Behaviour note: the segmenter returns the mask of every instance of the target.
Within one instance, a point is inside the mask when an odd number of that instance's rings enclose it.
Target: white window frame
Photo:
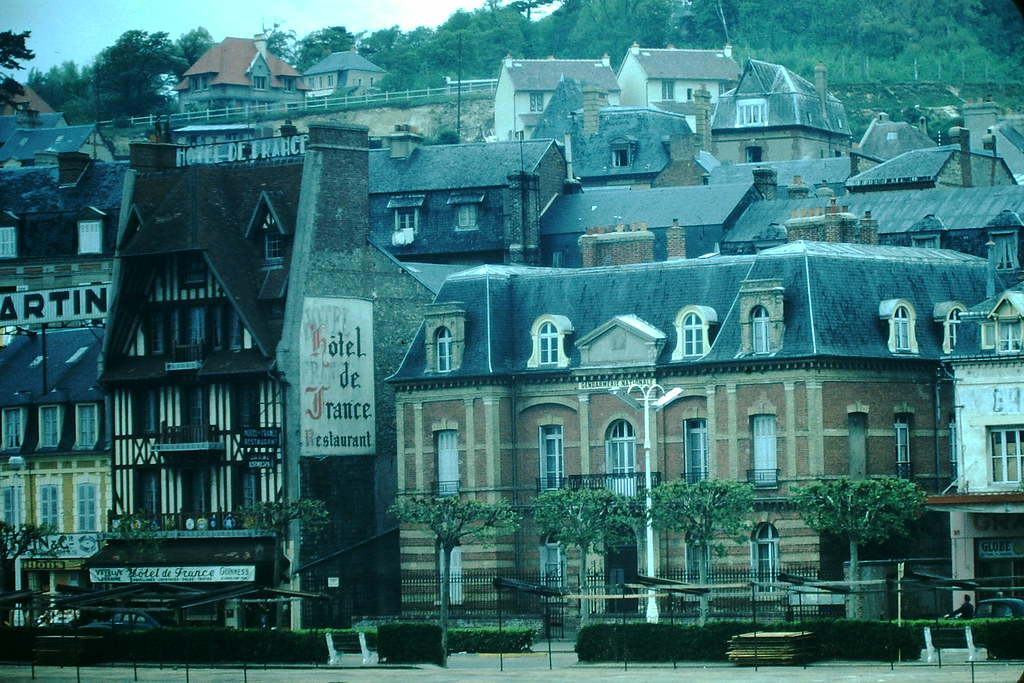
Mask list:
[[[552,536],[547,536],[542,543],[539,550],[541,584],[548,586],[559,587],[566,585],[566,566],[565,555],[560,542]]]
[[[691,311],[684,315],[682,323],[683,339],[683,356],[689,358],[702,356],[706,353],[705,349],[706,343],[706,323],[698,313]]]
[[[22,446],[24,435],[24,418],[25,412],[23,408],[5,408],[3,411],[3,446],[5,450],[11,450],[18,449]]]
[[[709,478],[708,427],[706,418],[690,418],[683,421],[684,471],[687,481],[691,483]]]
[[[741,99],[736,101],[736,127],[757,126],[764,126],[767,122],[767,100],[762,98],[755,99]]]
[[[76,415],[76,420],[75,424],[76,432],[76,447],[86,449],[95,448],[98,441],[99,429],[99,425],[98,421],[99,413],[98,405],[95,403],[83,403],[75,405]]]
[[[263,255],[265,261],[280,261],[283,257],[282,245],[283,245],[282,235],[274,230],[268,230],[264,233],[263,240]]]
[[[770,315],[767,309],[763,306],[758,305],[754,307],[751,313],[751,336],[753,353],[758,354],[767,354],[771,352],[770,335]]]
[[[10,525],[17,527],[24,523],[23,488],[20,484],[13,484],[5,486],[2,490],[2,508],[0,511],[1,518]]]
[[[98,219],[91,219],[78,221],[78,254],[98,254],[102,253],[102,221]]]
[[[754,472],[754,483],[756,487],[769,488],[777,485],[777,472],[778,468],[777,449],[777,416],[773,414],[757,414],[751,416],[752,446],[752,468]]]
[[[675,101],[675,82],[672,80],[661,80],[661,101]]]
[[[998,353],[1019,353],[1021,350],[1021,320],[1018,318],[1006,318],[997,320],[997,333],[996,348]]]
[[[461,546],[455,546],[451,552],[451,568],[449,576],[449,605],[461,605],[464,599],[463,580],[463,571],[462,550]],[[443,548],[439,547],[438,552],[438,566],[439,570],[438,575],[439,581],[443,576],[443,571],[445,559],[445,555]]]
[[[609,488],[617,493],[630,496],[636,495],[636,477],[625,477],[620,475],[631,475],[636,473],[636,441],[635,430],[630,422],[624,419],[617,419],[610,424],[606,432],[606,455],[607,471],[609,475]]]
[[[0,226],[0,259],[13,258],[17,258],[17,228],[14,226]]]
[[[461,485],[458,450],[458,431],[454,429],[446,429],[435,432],[435,440],[437,451],[437,475],[438,495],[457,495]]]
[[[539,451],[541,490],[553,490],[561,488],[564,475],[564,433],[562,425],[542,425],[538,428],[539,438]]]
[[[60,531],[61,527],[60,498],[60,488],[59,484],[53,483],[43,483],[38,486],[37,494],[38,496],[38,523],[41,525],[49,525]]]
[[[75,485],[75,528],[77,532],[92,532],[99,531],[99,484],[92,482],[82,482]]]
[[[442,326],[437,329],[435,336],[436,360],[436,371],[440,373],[445,373],[450,372],[453,368],[453,338],[450,330],[446,326]]]
[[[544,111],[544,92],[531,92],[528,94],[529,106],[529,111],[532,113],[539,113]]]
[[[540,327],[538,334],[539,352],[540,354],[539,365],[554,365],[558,363],[559,332],[556,325],[550,321],[545,321]]]
[[[905,306],[896,306],[892,316],[894,349],[897,352],[911,352],[911,315],[909,309]]]
[[[900,413],[895,416],[894,421],[894,429],[896,456],[896,461],[897,465],[909,466],[911,461],[911,429],[912,415],[905,413]]]
[[[944,352],[949,353],[954,351],[959,340],[961,325],[962,323],[961,316],[963,309],[956,307],[950,310],[944,322]]]
[[[573,331],[571,322],[563,316],[546,314],[539,317],[534,321],[530,331],[532,348],[532,352],[526,366],[530,368],[545,367],[567,367],[569,362],[565,347],[565,337]]]
[[[611,166],[615,168],[622,168],[629,167],[632,163],[632,156],[630,146],[625,143],[617,143],[612,145],[611,150]]]
[[[456,205],[456,229],[461,230],[473,230],[478,228],[478,205],[475,203],[470,202]]]
[[[751,569],[755,579],[774,583],[779,571],[779,534],[777,528],[772,524],[767,522],[758,525],[751,536]],[[757,592],[770,592],[774,590],[773,586],[757,584]]]
[[[61,418],[61,407],[58,405],[45,405],[39,407],[39,445],[43,448],[50,448],[57,447],[60,441],[62,429]]]
[[[996,270],[1004,271],[1007,270],[1015,270],[1019,268],[1018,251],[1018,241],[1016,232],[995,232],[990,235],[992,240],[995,245],[993,249],[995,265]]]
[[[1024,456],[1021,451],[1024,446],[1024,425],[992,427],[989,430],[989,444],[992,466],[990,470],[993,484],[1017,484],[1021,482],[1021,471],[1024,464]]]
[[[419,207],[394,207],[394,216],[395,232],[405,229],[411,229],[414,235],[418,231]]]
[[[252,86],[254,90],[267,90],[267,76],[252,76]]]

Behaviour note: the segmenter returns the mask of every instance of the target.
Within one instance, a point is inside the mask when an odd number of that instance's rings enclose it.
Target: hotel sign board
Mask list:
[[[0,326],[12,326],[48,323],[63,323],[99,319],[103,319],[107,316],[109,303],[109,284],[97,284],[64,288],[6,293],[0,296]]]
[[[299,331],[300,455],[312,457],[366,455],[375,453],[375,382],[373,348],[373,305],[371,301],[357,298],[307,297],[303,304],[302,322]]]
[[[159,583],[163,582],[186,583],[251,582],[255,580],[255,565],[214,565],[206,566],[148,566],[126,567],[90,567],[90,580],[95,583]]]
[[[248,139],[182,147],[176,151],[176,167],[250,161],[260,159],[280,158],[304,155],[308,141],[308,134],[298,134],[292,136]]]

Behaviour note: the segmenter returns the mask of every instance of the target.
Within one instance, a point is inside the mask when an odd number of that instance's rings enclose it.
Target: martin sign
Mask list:
[[[3,294],[0,303],[0,326],[11,326],[47,323],[62,323],[106,318],[108,308],[109,284],[100,284],[58,289],[18,292]]]
[[[304,155],[309,134],[282,137],[260,138],[255,139],[198,145],[178,149],[176,156],[176,167],[183,167],[200,164],[214,164],[230,162],[250,161],[258,159],[286,157]]]

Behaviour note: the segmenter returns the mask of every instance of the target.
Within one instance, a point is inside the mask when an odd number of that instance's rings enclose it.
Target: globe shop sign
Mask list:
[[[304,155],[308,139],[308,134],[282,137],[261,138],[237,141],[232,141],[179,148],[176,153],[176,166],[180,168],[200,164],[215,164],[297,156]]]

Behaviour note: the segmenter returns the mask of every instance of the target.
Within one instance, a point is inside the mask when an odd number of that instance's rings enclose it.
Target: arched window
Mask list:
[[[540,549],[540,570],[543,584],[550,586],[563,586],[565,582],[565,561],[561,543],[553,536],[548,536],[543,539]]]
[[[698,314],[691,312],[684,317],[683,324],[684,347],[683,351],[683,355],[688,357],[704,355],[704,322]]]
[[[453,338],[450,331],[447,327],[442,326],[437,329],[435,337],[436,347],[436,368],[437,372],[450,372],[452,369],[452,344]]]
[[[770,352],[769,329],[770,316],[767,310],[764,306],[756,306],[751,313],[752,346],[754,354],[764,354]]]
[[[893,313],[893,331],[894,347],[896,351],[911,351],[911,337],[910,332],[911,318],[909,310],[904,306],[898,306]]]
[[[949,349],[951,350],[955,349],[958,340],[960,323],[961,325],[960,309],[954,308],[949,313],[947,319]]]
[[[539,335],[540,359],[540,365],[555,364],[558,362],[558,340],[559,336],[558,331],[554,324],[550,322],[544,322],[540,328]]]
[[[626,420],[620,419],[613,422],[609,427],[606,434],[606,445],[608,488],[625,495],[636,495],[636,456],[635,434],[632,425]]]
[[[751,557],[754,580],[758,582],[758,592],[766,592],[772,590],[772,587],[764,584],[775,582],[779,569],[779,554],[778,550],[779,536],[777,529],[771,523],[761,523],[754,531],[751,536]]]

